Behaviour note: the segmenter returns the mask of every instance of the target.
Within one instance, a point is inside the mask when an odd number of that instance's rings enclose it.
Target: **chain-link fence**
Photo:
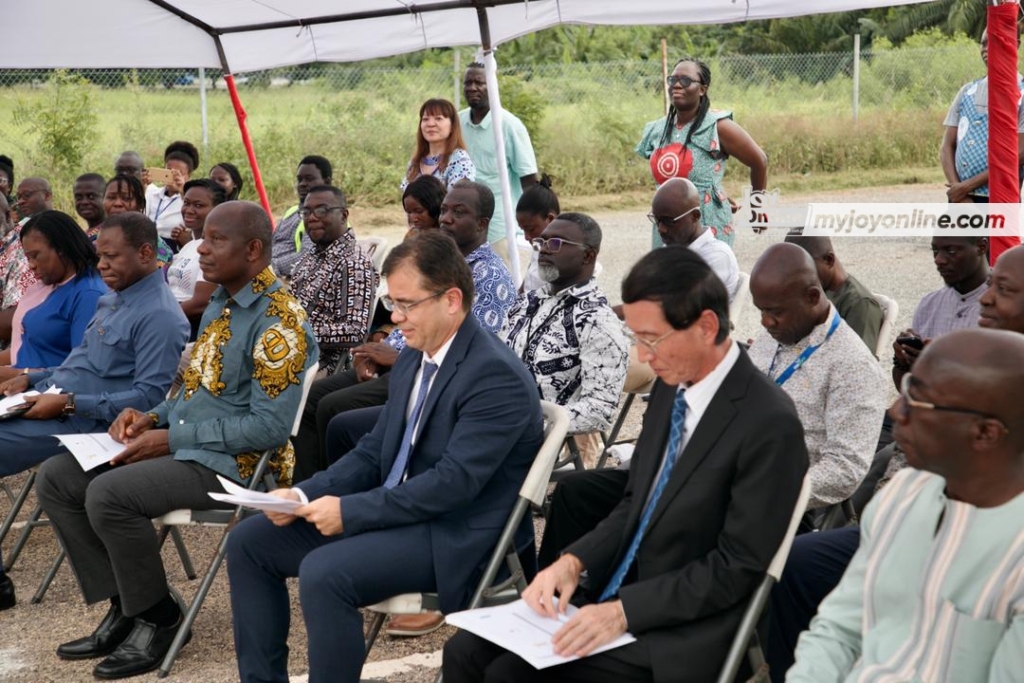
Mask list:
[[[851,53],[726,56],[707,60],[713,76],[709,92],[714,108],[728,108],[771,156],[773,172],[829,171],[853,166],[934,164],[943,111],[963,84],[985,73],[977,47],[968,45],[923,49],[898,49],[862,53],[858,64]],[[367,65],[318,64],[235,75],[273,201],[291,201],[291,177],[296,160],[307,153],[325,153],[341,168],[340,179],[351,193],[372,202],[391,202],[412,148],[419,104],[430,96],[461,100],[461,68],[452,66],[396,69]],[[118,151],[134,147],[152,164],[158,164],[164,145],[175,138],[203,142],[204,161],[245,163],[233,114],[219,70],[117,70],[61,71],[61,80],[46,70],[0,71],[1,152],[13,156],[24,171],[46,173],[59,162],[60,145],[45,144],[47,135],[86,135],[90,139],[74,169],[108,172]],[[631,153],[645,122],[664,115],[662,68],[657,61],[524,65],[500,64],[503,105],[523,119],[532,134],[542,168],[556,175],[564,192],[588,194],[647,186],[646,165]],[[85,121],[58,121],[69,90],[82,98]],[[851,128],[855,91],[860,113],[858,128]]]

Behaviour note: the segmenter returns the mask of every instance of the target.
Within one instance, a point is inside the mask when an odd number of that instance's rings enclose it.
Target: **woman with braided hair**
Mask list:
[[[732,120],[732,112],[711,109],[708,93],[711,82],[711,72],[706,64],[694,58],[684,58],[677,63],[668,79],[672,103],[666,117],[647,123],[635,152],[650,161],[652,175],[659,186],[670,178],[688,178],[700,190],[702,223],[711,228],[717,238],[731,245],[733,241],[732,214],[738,208],[728,197],[723,186],[726,160],[731,156],[750,168],[750,181],[753,191],[764,191],[767,180],[767,156],[749,134]],[[662,245],[656,224],[651,228],[654,246]]]

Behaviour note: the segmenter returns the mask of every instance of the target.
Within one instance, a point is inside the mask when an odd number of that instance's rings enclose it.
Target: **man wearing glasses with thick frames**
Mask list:
[[[314,248],[302,251],[292,271],[291,290],[306,310],[320,349],[320,363],[325,375],[331,376],[351,348],[360,344],[366,336],[372,312],[371,307],[379,280],[372,262],[357,245],[354,231],[347,227],[348,212],[344,193],[336,187],[324,185],[311,188],[299,213]]]
[[[822,602],[811,628],[800,637],[795,664],[785,679],[791,683],[877,679],[888,674],[903,680],[1012,681],[1020,679],[1024,638],[1024,574],[1019,570],[1024,551],[1024,364],[1024,338],[1013,332],[972,329],[952,332],[933,340],[903,377],[901,395],[892,409],[896,439],[906,454],[908,464],[868,506],[862,519],[860,546],[836,589]]]

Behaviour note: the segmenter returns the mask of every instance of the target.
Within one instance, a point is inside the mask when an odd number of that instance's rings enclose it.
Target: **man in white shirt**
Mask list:
[[[664,183],[656,192],[652,201],[651,212],[647,217],[658,231],[665,245],[679,245],[687,247],[699,255],[725,285],[731,304],[737,294],[739,269],[736,258],[731,248],[724,242],[716,239],[712,231],[701,223],[700,194],[692,182],[684,178],[673,178]]]

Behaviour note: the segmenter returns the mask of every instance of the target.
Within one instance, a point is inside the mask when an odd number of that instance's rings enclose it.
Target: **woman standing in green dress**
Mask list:
[[[652,175],[659,186],[670,178],[678,177],[690,179],[701,193],[702,223],[712,229],[716,237],[733,245],[733,214],[737,207],[727,196],[723,184],[726,159],[734,157],[750,169],[750,184],[754,192],[764,191],[767,181],[767,155],[746,131],[732,120],[732,111],[711,110],[708,93],[712,74],[706,64],[697,59],[685,58],[677,63],[668,79],[672,103],[666,117],[647,123],[635,152],[650,161]],[[651,227],[654,247],[662,245],[656,225]]]

